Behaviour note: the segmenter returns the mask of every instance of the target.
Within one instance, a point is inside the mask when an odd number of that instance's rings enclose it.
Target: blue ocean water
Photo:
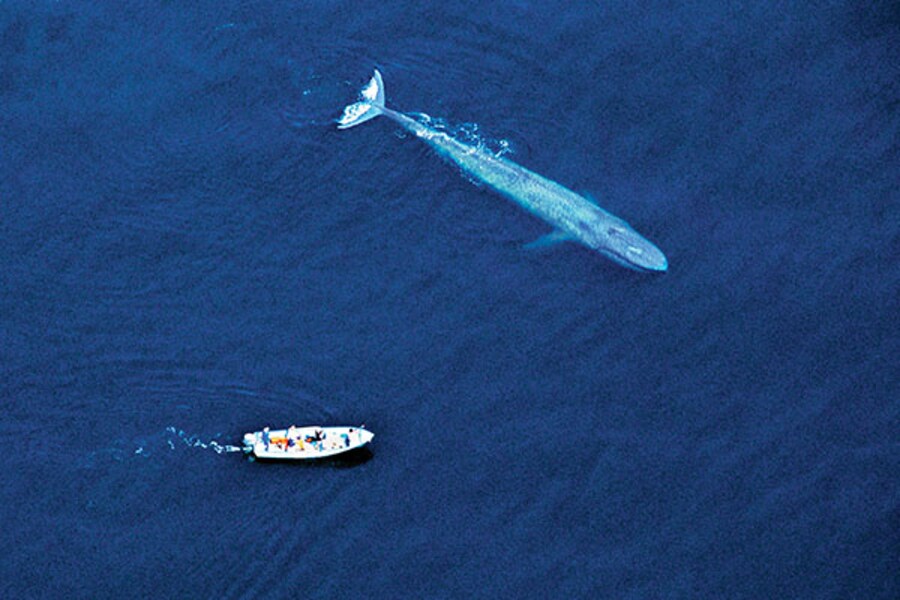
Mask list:
[[[565,3],[151,2],[0,2],[0,442],[1,595],[5,598],[203,597],[554,598],[897,598],[900,594],[900,336],[900,144],[900,12],[895,2]],[[465,176],[384,119],[339,133],[332,122],[378,65],[384,75],[389,106],[430,115],[566,186],[589,194],[663,248],[671,268],[662,276],[633,273],[575,244],[532,252],[522,246],[547,232],[547,225]],[[265,465],[221,449],[263,425],[364,423],[376,433],[371,459],[352,465]]]

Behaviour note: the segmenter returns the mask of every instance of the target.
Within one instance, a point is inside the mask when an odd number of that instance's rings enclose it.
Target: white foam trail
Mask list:
[[[214,450],[218,454],[237,452],[241,452],[242,448],[233,445],[223,444],[214,439],[207,442],[203,441],[200,437],[192,434],[187,434],[183,429],[177,429],[173,426],[169,426],[165,430],[173,435],[185,445],[190,447]],[[170,450],[175,450],[175,444],[171,438],[167,440]]]
[[[406,113],[433,130],[445,133],[459,141],[478,149],[488,151],[498,157],[515,153],[508,139],[494,138],[483,133],[479,125],[473,122],[465,122],[455,125],[443,118],[433,117],[426,113],[420,112]]]

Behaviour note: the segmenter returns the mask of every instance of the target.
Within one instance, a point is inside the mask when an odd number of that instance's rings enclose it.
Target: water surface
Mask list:
[[[3,597],[251,597],[263,593],[323,597],[896,598],[900,522],[898,384],[898,62],[900,15],[890,2],[788,6],[609,2],[575,9],[566,3],[199,2],[128,3],[3,3],[0,7],[0,338],[2,590]],[[575,244],[534,252],[522,247],[548,231],[545,224],[457,172],[385,119],[339,133],[331,122],[377,66],[383,71],[390,106],[428,114],[510,152],[510,159],[596,199],[660,246],[671,262],[666,275],[634,274]],[[216,449],[263,425],[364,423],[376,433],[373,459],[349,468],[255,464]]]

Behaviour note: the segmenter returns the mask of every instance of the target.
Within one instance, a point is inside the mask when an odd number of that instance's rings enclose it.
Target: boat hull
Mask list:
[[[372,432],[360,427],[331,427],[305,426],[279,430],[259,431],[245,434],[243,440],[244,452],[258,459],[276,461],[313,461],[345,456],[349,453],[361,451],[370,443],[374,436]]]

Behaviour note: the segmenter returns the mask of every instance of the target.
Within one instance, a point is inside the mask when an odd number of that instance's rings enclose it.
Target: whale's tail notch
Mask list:
[[[368,83],[361,91],[359,101],[345,107],[342,115],[337,121],[337,129],[347,129],[363,123],[380,115],[385,105],[384,84],[380,73],[376,68],[373,75]]]

